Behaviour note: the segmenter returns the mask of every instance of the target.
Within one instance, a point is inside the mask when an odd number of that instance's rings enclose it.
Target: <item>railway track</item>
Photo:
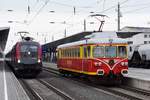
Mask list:
[[[142,92],[135,92],[128,89],[123,88],[119,87],[108,87],[98,86],[94,86],[96,90],[97,89],[99,91],[103,90],[104,91],[109,92],[118,96],[119,96],[124,99],[135,100],[149,100],[150,96],[142,95],[148,92],[146,92],[142,93],[144,92],[140,93]]]
[[[57,94],[62,97],[66,100],[74,100],[74,99],[64,92],[59,89],[55,87],[49,83],[43,80],[38,80],[40,83],[44,85],[48,88],[52,90]]]
[[[30,98],[32,100],[43,100],[43,98],[30,86],[25,80],[21,79],[19,81],[22,85],[26,92]]]
[[[26,88],[26,91],[29,96],[31,100],[49,100],[44,98],[48,98],[43,96],[46,96],[44,94],[37,91],[38,90],[43,91],[39,89],[34,89],[30,83],[29,85],[29,81],[28,83],[26,79],[21,79],[20,81],[24,88]],[[74,99],[64,92],[57,88],[52,85],[46,81],[41,79],[33,79],[36,81],[40,84],[41,84],[46,87],[48,87],[46,88],[52,91],[58,95],[60,97],[62,98],[60,99],[59,97],[59,100],[70,100],[74,100]],[[50,97],[49,99],[51,100]]]
[[[109,87],[97,85],[87,82],[84,81],[86,80],[83,80],[72,78],[75,82],[76,81],[80,82],[89,86],[91,86],[98,91],[100,91],[106,93],[110,95],[115,95],[121,97],[122,99],[137,100],[149,100],[150,96],[150,91],[143,90],[132,87],[124,86],[120,85],[122,86]],[[45,70],[52,73],[59,75],[61,74],[59,73],[58,70],[50,68],[46,68],[45,66],[44,70]]]

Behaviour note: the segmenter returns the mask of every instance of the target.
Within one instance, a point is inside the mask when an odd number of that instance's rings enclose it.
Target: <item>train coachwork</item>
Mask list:
[[[57,63],[58,68],[62,74],[63,71],[63,75],[66,72],[78,73],[83,75],[99,77],[100,80],[100,77],[105,77],[113,79],[122,79],[124,75],[128,73],[128,67],[127,48],[127,42],[124,41],[124,40],[116,38],[110,40],[109,38],[105,38],[101,39],[88,39],[70,43],[58,46],[57,51],[58,54]]]
[[[7,63],[12,69],[16,75],[16,76],[20,76],[22,77],[26,76],[31,77],[36,77],[42,70],[42,52],[40,44],[38,42],[26,40],[22,40],[24,41],[17,42],[13,47],[11,51],[7,53],[5,59]]]

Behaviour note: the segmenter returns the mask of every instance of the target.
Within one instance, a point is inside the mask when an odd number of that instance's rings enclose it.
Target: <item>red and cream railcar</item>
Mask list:
[[[128,73],[128,68],[127,49],[127,43],[125,40],[117,38],[109,39],[111,38],[103,38],[99,39],[89,39],[83,40],[76,42],[66,44],[58,46],[57,50],[58,52],[58,60],[57,65],[61,73],[72,72],[78,74],[83,74],[89,76],[95,76],[109,78],[118,78],[123,77],[123,75]]]

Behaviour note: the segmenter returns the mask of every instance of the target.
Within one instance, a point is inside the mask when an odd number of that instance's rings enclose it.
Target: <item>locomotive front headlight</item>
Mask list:
[[[21,62],[19,58],[17,62],[20,63]]]
[[[38,59],[38,63],[42,62],[40,61],[42,60]]]

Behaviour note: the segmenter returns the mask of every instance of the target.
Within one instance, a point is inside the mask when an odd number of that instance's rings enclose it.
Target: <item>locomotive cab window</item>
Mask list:
[[[33,58],[37,58],[38,48],[38,46],[34,45],[24,44],[26,45],[21,45],[20,47],[21,57],[29,57],[29,56]]]
[[[118,57],[127,57],[127,51],[126,46],[118,46]]]
[[[21,52],[26,52],[30,51],[33,52],[37,52],[38,48],[37,46],[29,45],[22,45],[21,48]]]

